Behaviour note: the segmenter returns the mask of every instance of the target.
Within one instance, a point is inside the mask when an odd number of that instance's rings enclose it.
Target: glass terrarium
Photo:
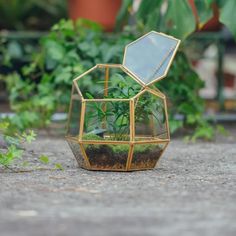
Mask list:
[[[123,64],[98,64],[83,74],[73,80],[70,106],[69,110],[67,134],[66,138],[71,149],[80,167],[91,170],[122,171],[129,171],[149,169],[154,168],[168,144],[170,140],[168,121],[166,98],[154,85],[154,83],[165,77],[179,45],[180,40],[162,33],[152,31],[126,46],[124,56]]]

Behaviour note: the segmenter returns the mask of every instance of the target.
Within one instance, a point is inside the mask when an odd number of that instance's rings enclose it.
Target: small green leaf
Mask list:
[[[212,126],[211,126],[207,124],[205,125],[201,126],[203,127],[198,127],[195,132],[191,139],[191,141],[195,142],[197,139],[201,138],[207,140],[212,140],[214,136],[215,132]]]
[[[32,130],[31,130],[27,133],[23,133],[23,137],[24,137],[27,143],[30,143],[36,139],[36,133]]]
[[[9,146],[6,153],[0,153],[0,165],[2,165],[6,167],[8,167],[16,158],[20,158],[22,156],[23,152],[23,150],[18,149],[16,146],[12,145],[10,146]]]
[[[40,162],[42,162],[44,164],[48,164],[49,162],[49,160],[48,156],[45,155],[41,155],[39,158]]]
[[[60,163],[55,163],[55,169],[61,170],[65,170],[64,169]]]
[[[10,122],[0,122],[0,131],[5,132],[8,128],[10,124],[8,123]]]
[[[83,42],[78,45],[79,49],[83,50],[81,51],[86,51],[90,49],[90,44],[89,43],[85,41],[86,42]]]
[[[170,128],[170,132],[173,133],[177,130],[183,126],[183,122],[178,120],[170,120],[169,122]]]
[[[29,162],[28,161],[24,161],[22,164],[23,167],[25,167],[29,166]]]
[[[12,158],[20,158],[22,156],[23,152],[23,150],[17,148],[16,146],[12,145],[8,148],[8,153],[14,157]]]
[[[61,44],[56,41],[49,39],[48,38],[45,44],[46,49],[48,56],[52,59],[56,61],[62,60],[65,54],[65,49]]]
[[[221,125],[217,125],[216,129],[217,127],[217,132],[222,135],[225,136],[229,135],[229,132]]]
[[[89,99],[94,99],[93,95],[88,92],[86,92],[86,97]]]

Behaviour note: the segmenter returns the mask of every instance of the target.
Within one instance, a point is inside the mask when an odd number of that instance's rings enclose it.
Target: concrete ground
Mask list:
[[[178,235],[185,236],[199,235],[204,236],[229,235],[236,236],[236,134],[235,130],[226,138],[219,138],[214,142],[198,142],[194,144],[186,144],[180,139],[174,139],[168,147],[159,164],[154,170],[127,173],[107,172],[93,172],[79,169],[66,142],[62,139],[42,137],[31,146],[27,148],[26,158],[30,160],[34,167],[26,167],[30,169],[43,166],[38,163],[38,155],[44,154],[49,156],[51,163],[31,172],[13,173],[5,170],[0,172],[0,236],[52,236],[56,235],[63,236],[77,235],[82,236],[133,236]],[[64,170],[46,170],[52,168],[54,161],[63,164]]]

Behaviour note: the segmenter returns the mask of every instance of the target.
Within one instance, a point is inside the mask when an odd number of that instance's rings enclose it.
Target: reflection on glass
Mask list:
[[[174,52],[178,44],[178,40],[166,36],[155,32],[150,32],[150,33],[134,42],[128,46],[126,50],[126,54],[124,60],[124,66],[130,70],[134,74],[142,81],[147,84],[160,77],[163,76],[170,62]]]

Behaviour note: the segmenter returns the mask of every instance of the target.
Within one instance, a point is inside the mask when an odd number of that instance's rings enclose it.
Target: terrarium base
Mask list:
[[[136,144],[132,145],[128,144],[118,144],[114,145],[108,144],[80,144],[77,140],[68,138],[67,140],[80,167],[87,170],[102,171],[116,171],[123,172],[128,171],[149,170],[155,168],[155,167],[167,145],[168,145],[168,142],[157,144],[159,143]]]
[[[127,172],[142,171],[148,170],[152,170],[156,167],[145,168],[129,169],[111,169],[95,168],[91,168],[83,167],[81,166],[80,168],[90,171],[97,171],[112,172]]]

